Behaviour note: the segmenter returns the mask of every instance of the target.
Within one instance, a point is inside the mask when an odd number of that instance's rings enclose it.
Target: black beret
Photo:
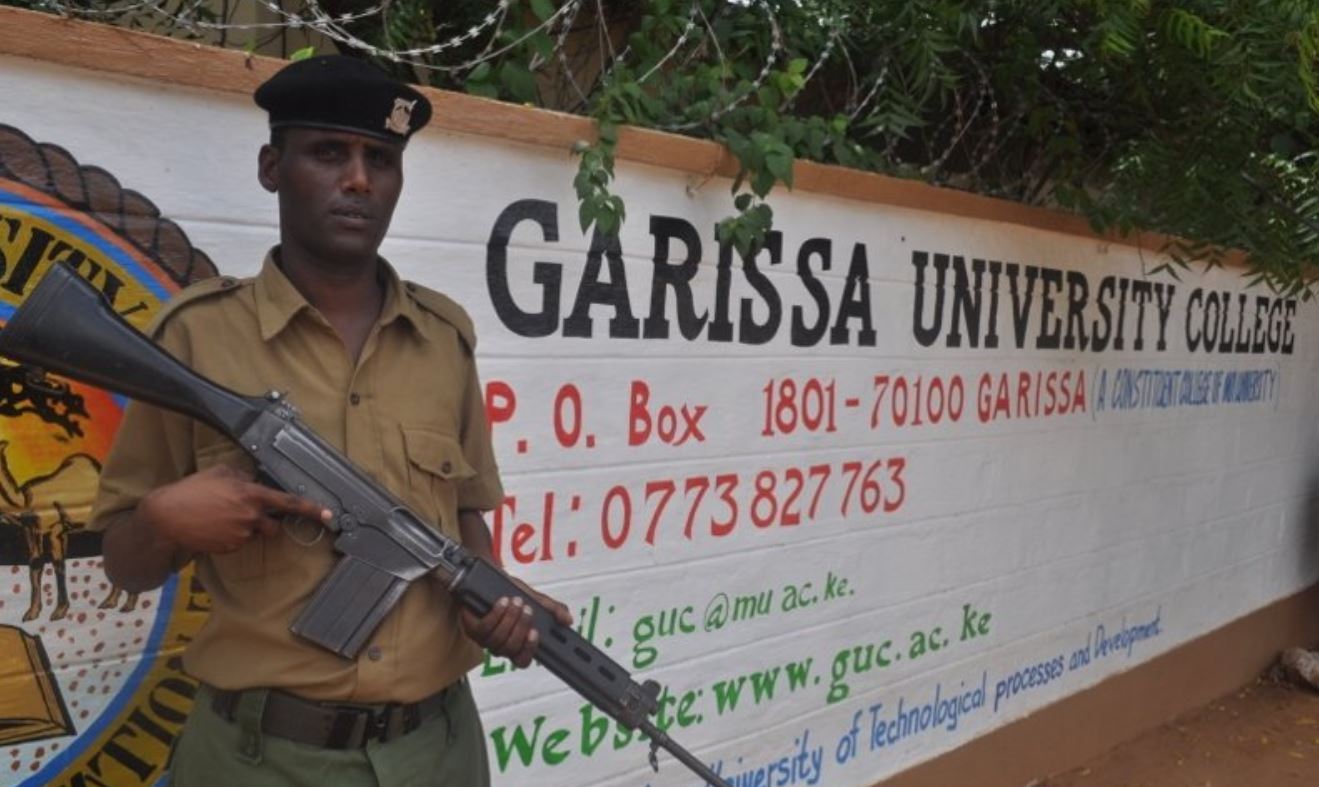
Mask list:
[[[431,104],[421,93],[366,62],[341,55],[327,55],[309,58],[289,64],[256,89],[254,95],[255,103],[268,112],[271,128],[294,126],[343,130],[403,143],[430,120]]]

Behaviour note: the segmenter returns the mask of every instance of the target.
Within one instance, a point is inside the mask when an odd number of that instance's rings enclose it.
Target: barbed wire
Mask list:
[[[684,28],[672,47],[660,58],[636,81],[640,84],[646,82],[651,76],[662,69],[685,46],[696,26],[696,18],[699,7],[697,0],[693,0]]]
[[[824,48],[810,69],[805,74],[800,85],[791,95],[787,96],[781,101],[778,109],[780,113],[793,107],[797,98],[829,60],[837,43],[841,37],[842,24],[836,24],[832,26]]]
[[[940,170],[958,147],[963,137],[972,126],[972,121],[978,114],[987,97],[992,97],[993,93],[987,75],[975,60],[971,60],[979,76],[974,102],[969,111],[964,110],[960,91],[954,91],[954,123],[956,127],[943,151],[925,166],[924,171],[927,176],[932,177]],[[937,134],[930,137],[932,139],[937,138]]]
[[[782,30],[768,3],[764,0],[756,0],[755,5],[764,12],[771,29],[771,46],[764,63],[754,80],[739,92],[737,96],[720,107],[714,109],[710,112],[709,117],[684,123],[663,125],[664,130],[677,131],[689,130],[717,120],[746,101],[751,96],[757,93],[771,73],[783,49]],[[721,60],[726,61],[720,49]]]
[[[478,57],[456,66],[441,66],[419,59],[434,56],[476,40],[489,28],[498,26],[508,13],[510,0],[499,0],[495,7],[479,22],[463,33],[436,44],[420,47],[397,49],[377,46],[354,35],[323,10],[317,0],[304,0],[313,20],[308,26],[331,40],[373,56],[430,70],[445,71],[462,71],[469,70],[482,62],[499,56],[549,24],[578,0],[572,0],[542,24],[517,41],[487,55]],[[270,0],[261,0],[263,4],[275,11],[279,6]],[[299,23],[307,24],[305,20],[298,18]]]
[[[589,98],[578,82],[566,55],[568,35],[572,30],[582,5],[580,2],[576,2],[570,15],[565,19],[554,47],[555,54],[565,76],[578,96],[582,106],[589,104]]]
[[[51,0],[40,0],[35,7],[66,17],[81,16],[95,18],[124,15],[151,8],[156,4],[156,0],[136,0],[125,5],[106,8],[81,8],[67,5]]]
[[[849,114],[849,120],[855,120],[864,110],[879,92],[884,85],[889,71],[888,63],[884,63],[879,72],[871,87],[864,97],[857,103]]]
[[[612,31],[604,0],[591,0],[590,27],[576,27],[588,0],[566,0],[545,17],[509,31],[512,12],[530,10],[519,0],[500,0],[469,27],[426,45],[395,47],[366,40],[353,29],[378,17],[388,24],[394,0],[384,0],[353,12],[333,13],[318,0],[269,0],[251,0],[253,6],[269,13],[270,20],[239,22],[216,18],[205,0],[185,0],[171,8],[168,0],[142,0],[94,5],[66,0],[39,0],[39,7],[67,17],[85,17],[105,21],[150,14],[165,28],[196,36],[233,31],[294,31],[319,36],[345,49],[459,80],[481,65],[499,60],[541,34],[552,36],[549,47],[532,54],[525,66],[542,81],[557,77],[572,93],[579,109],[589,108],[595,89],[636,56],[629,40]],[[978,83],[964,94],[954,89],[949,113],[932,133],[924,134],[926,164],[921,169],[927,177],[948,177],[942,171],[960,148],[961,175],[975,178],[1001,144],[999,106],[987,74],[977,65]],[[800,83],[773,107],[779,113],[790,112],[809,86],[839,53],[850,75],[842,111],[850,123],[890,105],[899,95],[890,96],[893,61],[882,53],[867,70],[875,76],[858,74],[852,52],[842,45],[846,19],[834,19],[821,46],[799,52],[809,61]],[[731,7],[718,6],[713,19],[700,0],[692,0],[680,29],[674,24],[672,41],[658,58],[646,62],[636,83],[643,86],[670,70],[701,60],[732,68],[714,21]],[[762,88],[789,55],[783,24],[769,0],[750,0],[769,32],[768,48],[758,72],[716,101],[702,104],[702,116],[656,126],[669,131],[684,132],[716,123],[760,93]],[[593,28],[597,55],[575,69],[569,54],[581,46],[570,34]],[[891,132],[877,158],[895,165],[898,135]],[[988,137],[968,134],[978,123],[988,127]],[[445,58],[461,50],[466,54],[447,63]],[[443,28],[434,26],[427,35],[438,36]],[[794,58],[801,47],[794,41]]]

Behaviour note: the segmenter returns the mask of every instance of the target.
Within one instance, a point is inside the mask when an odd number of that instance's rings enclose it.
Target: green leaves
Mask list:
[[[772,210],[768,204],[762,202],[753,204],[749,201],[741,198],[751,198],[747,193],[738,196],[738,215],[721,220],[716,226],[716,240],[722,243],[730,243],[745,258],[754,257],[763,246],[766,238],[772,226],[773,216]]]
[[[1162,15],[1160,25],[1162,32],[1187,50],[1202,58],[1208,58],[1215,46],[1229,37],[1227,33],[1213,26],[1197,15],[1185,9],[1171,8]]]
[[[656,128],[722,142],[738,161],[728,218],[718,224],[720,239],[753,254],[772,226],[774,189],[793,186],[797,159],[844,165],[1081,213],[1098,229],[1120,233],[1150,229],[1183,239],[1166,249],[1174,271],[1193,263],[1218,264],[1229,247],[1249,254],[1252,275],[1260,284],[1307,295],[1319,275],[1319,61],[1319,5],[1313,2],[1214,2],[1210,0],[987,0],[650,0],[646,3],[588,2],[570,13],[565,0],[513,0],[501,8],[486,0],[390,0],[384,11],[341,27],[359,37],[357,48],[386,53],[375,61],[402,79],[429,79],[438,86],[590,116],[598,122],[599,138],[572,146],[579,163],[573,181],[583,231],[617,232],[625,219],[624,199],[611,192],[620,125]],[[127,24],[147,27],[158,15],[113,14],[114,0],[84,0],[85,8]],[[0,0],[4,4],[41,5],[33,0]]]
[[[625,205],[620,197],[610,192],[609,185],[614,176],[614,156],[618,138],[617,124],[609,119],[598,123],[598,141],[593,144],[582,139],[573,145],[573,152],[580,157],[578,168],[573,184],[579,203],[579,222],[582,232],[586,233],[594,226],[597,231],[605,235],[616,235],[625,219]]]
[[[530,6],[532,11],[539,20],[543,22],[549,19],[555,13],[555,9],[551,0],[530,0]]]
[[[502,87],[513,97],[517,100],[526,103],[534,103],[538,96],[536,79],[525,65],[520,62],[510,60],[503,63],[498,72],[498,79]]]
[[[492,83],[492,69],[488,61],[477,65],[469,74],[464,86],[468,93],[489,98],[497,98],[499,94],[499,87]]]
[[[793,150],[780,135],[757,131],[746,137],[736,130],[725,131],[724,142],[743,167],[734,186],[735,192],[744,179],[749,180],[753,192],[760,197],[765,198],[778,180],[791,187],[792,179]]]
[[[781,140],[776,138],[766,135],[760,140],[763,146],[764,166],[769,174],[791,187],[793,175],[792,167],[793,161],[793,154],[791,148]],[[768,192],[767,188],[763,194],[757,189],[757,193],[763,196]]]

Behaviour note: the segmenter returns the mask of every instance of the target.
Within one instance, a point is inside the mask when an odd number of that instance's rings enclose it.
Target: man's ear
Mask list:
[[[265,144],[261,147],[258,156],[258,180],[263,188],[272,193],[278,192],[279,179],[278,174],[278,164],[281,154],[281,150],[273,145]]]

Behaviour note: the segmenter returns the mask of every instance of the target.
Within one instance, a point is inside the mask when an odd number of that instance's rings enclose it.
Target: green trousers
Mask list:
[[[213,712],[211,692],[203,685],[172,754],[169,783],[173,787],[409,787],[489,787],[490,778],[482,728],[468,684],[464,681],[447,693],[445,711],[426,720],[416,730],[385,743],[373,741],[361,749],[337,750],[314,747],[259,732],[261,701],[249,701],[250,693],[240,700],[232,723]]]

